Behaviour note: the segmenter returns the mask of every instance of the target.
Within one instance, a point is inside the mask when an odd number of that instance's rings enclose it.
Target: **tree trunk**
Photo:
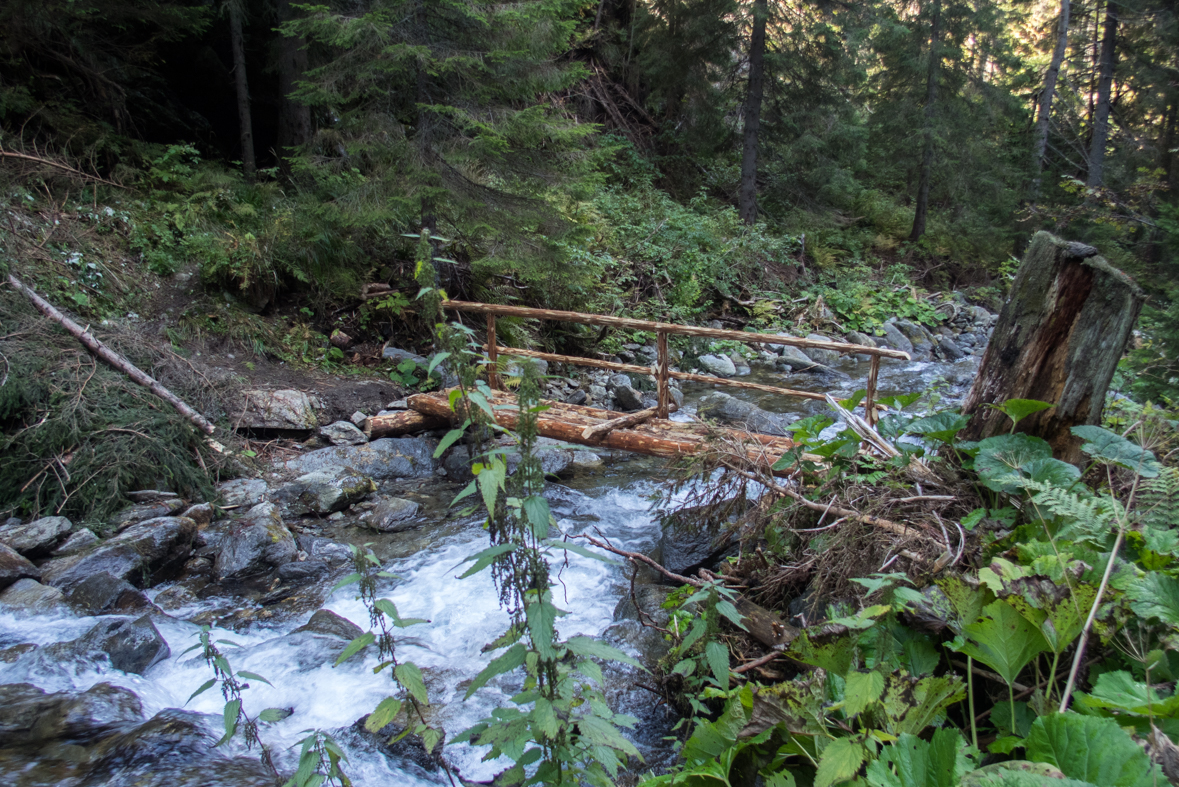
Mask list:
[[[250,104],[243,36],[243,16],[240,0],[228,0],[227,4],[229,19],[239,122],[243,171],[247,179],[253,181],[256,170]]]
[[[1011,423],[1005,414],[985,405],[1002,403],[1010,399],[1033,399],[1052,403],[1056,406],[1021,420],[1017,429],[1048,440],[1059,458],[1075,463],[1081,461],[1080,442],[1070,433],[1071,426],[1100,423],[1106,393],[1116,367],[1124,351],[1145,296],[1134,281],[1108,264],[1092,247],[1060,240],[1046,232],[1038,232],[1033,238],[994,329],[972,389],[965,399],[962,412],[971,418],[961,437],[976,440],[1007,432]]]
[[[756,189],[760,116],[763,94],[765,39],[768,5],[767,0],[753,0],[753,24],[749,52],[749,78],[744,113],[742,170],[739,194],[739,214],[746,224],[754,225],[757,217]]]
[[[1103,184],[1105,149],[1108,141],[1109,127],[1110,101],[1115,60],[1118,17],[1117,3],[1111,1],[1107,3],[1100,54],[1098,88],[1094,112],[1087,184],[1088,188],[1100,188]]]
[[[308,59],[305,40],[300,36],[280,36],[279,66],[278,70],[281,99],[277,136],[279,158],[285,164],[293,149],[300,147],[311,138],[311,116],[309,107],[291,98],[308,67]],[[278,7],[280,23],[291,21],[296,16],[290,0],[279,0]]]
[[[940,0],[935,0],[931,28],[926,101],[924,111],[923,149],[915,211],[914,222],[909,238],[911,242],[916,242],[925,234],[935,144],[934,123],[938,78],[940,67],[940,19],[941,5]]]
[[[1061,0],[1057,32],[1057,40],[1051,61],[1045,77],[1038,108],[1034,144],[1033,178],[1030,190],[1029,201],[1034,206],[1038,199],[1042,181],[1042,173],[1049,132],[1052,105],[1059,73],[1067,50],[1070,12],[1070,0]]]

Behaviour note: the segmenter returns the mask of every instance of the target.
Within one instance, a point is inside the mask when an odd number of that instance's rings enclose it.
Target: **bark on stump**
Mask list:
[[[1145,296],[1129,276],[1114,268],[1092,247],[1059,239],[1046,232],[1038,232],[1032,240],[982,359],[979,372],[964,403],[963,412],[971,418],[961,437],[976,440],[1009,431],[1008,416],[984,404],[1000,404],[1012,398],[1042,400],[1056,406],[1021,420],[1018,430],[1048,440],[1058,458],[1075,463],[1081,460],[1080,441],[1070,433],[1071,426],[1100,423],[1105,396],[1117,364],[1123,354]]]

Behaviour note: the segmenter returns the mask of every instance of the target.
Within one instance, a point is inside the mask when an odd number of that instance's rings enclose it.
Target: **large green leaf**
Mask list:
[[[1038,400],[1026,399],[1009,399],[1001,405],[992,405],[996,409],[1000,410],[1012,420],[1014,426],[1029,415],[1051,408],[1054,404]]]
[[[870,763],[865,777],[869,787],[957,787],[959,779],[958,768],[958,749],[965,743],[955,730],[942,728],[934,732],[931,741],[925,741],[908,733],[900,735],[896,743],[885,746],[877,759]]]
[[[566,647],[575,654],[586,657],[591,657],[622,662],[646,670],[639,662],[617,649],[596,638],[579,635],[571,638],[565,642]]]
[[[848,631],[840,627],[833,627],[834,631],[828,632],[821,629],[816,631],[804,631],[792,641],[788,649],[788,655],[797,661],[824,669],[831,673],[839,675],[845,674],[850,668],[857,644],[857,632]]]
[[[498,657],[492,660],[472,681],[463,698],[468,699],[492,678],[510,671],[523,665],[528,652],[523,643],[517,643]]]
[[[844,691],[844,712],[849,718],[859,714],[879,700],[884,690],[884,675],[877,671],[866,672],[852,671],[846,675]]]
[[[1179,580],[1156,571],[1148,573],[1143,577],[1134,581],[1127,590],[1130,601],[1130,606],[1133,611],[1144,618],[1156,618],[1165,623],[1179,626]]]
[[[1066,778],[1059,770],[1045,763],[1036,763],[1018,760],[993,764],[973,771],[965,775],[961,782],[961,787],[1097,787],[1087,782]]]
[[[975,469],[983,483],[992,490],[1013,494],[1019,491],[1019,484],[1012,481],[1010,475],[1020,476],[1024,468],[1035,460],[1052,459],[1052,450],[1048,443],[1040,438],[1020,433],[987,438],[979,443],[978,453],[975,459]]]
[[[1035,655],[1049,649],[1047,641],[1036,627],[1009,604],[1001,600],[992,603],[985,607],[979,620],[965,627],[964,632],[967,639],[957,650],[980,661],[993,669],[1009,684],[1013,684],[1019,673]]]
[[[908,424],[906,431],[910,433],[920,434],[932,439],[947,443],[951,442],[959,431],[965,427],[969,419],[963,415],[951,412],[941,412],[933,415],[918,419]]]
[[[854,778],[865,760],[865,754],[863,745],[848,738],[837,738],[828,745],[822,754],[814,780],[815,787],[828,787]]]
[[[898,735],[903,733],[918,734],[944,717],[947,708],[967,698],[965,682],[958,675],[929,676],[918,679],[899,673],[888,675],[882,701],[884,713],[883,726],[890,734]]]
[[[1153,787],[1166,783],[1166,779],[1145,753],[1113,719],[1065,713],[1039,717],[1033,724],[1026,742],[1026,752],[1029,760],[1051,764],[1060,770],[1065,776],[1105,787]]]
[[[723,690],[727,690],[729,686],[729,652],[725,645],[717,641],[710,641],[705,648],[705,655],[710,667],[713,676],[717,683]]]
[[[1078,704],[1090,708],[1115,711],[1145,717],[1172,717],[1179,709],[1179,696],[1161,697],[1157,691],[1143,682],[1136,681],[1128,671],[1120,670],[1111,672],[1101,673],[1090,693],[1078,695],[1077,700]]]
[[[402,701],[393,697],[386,697],[366,719],[364,725],[366,730],[373,733],[377,733],[392,721],[399,712],[402,706]]]
[[[1050,592],[1028,592],[1031,582],[1020,580],[1013,584],[1013,590],[1022,592],[1004,599],[1030,622],[1037,626],[1052,651],[1057,654],[1062,653],[1080,633],[1096,596],[1097,589],[1093,585],[1078,582],[1071,591],[1068,587],[1049,585]]]
[[[404,662],[395,668],[394,675],[398,682],[402,684],[415,700],[422,705],[428,705],[428,696],[427,691],[420,668],[412,662]]]
[[[1082,445],[1082,450],[1100,462],[1115,464],[1136,472],[1144,478],[1153,478],[1158,476],[1161,468],[1153,453],[1147,450],[1116,433],[1102,427],[1090,425],[1071,427],[1071,433],[1085,441]]]

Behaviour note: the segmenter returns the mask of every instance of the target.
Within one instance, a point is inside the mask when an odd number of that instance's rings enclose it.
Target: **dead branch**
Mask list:
[[[777,494],[788,497],[808,508],[821,512],[827,512],[858,521],[904,536],[918,536],[925,534],[921,531],[903,524],[865,514],[830,504],[826,505],[809,500],[804,496],[786,487],[764,478],[760,478],[752,473],[734,465],[731,461],[726,460],[724,463],[727,468],[748,479],[761,484]]]
[[[25,285],[14,274],[8,274],[8,283],[15,289],[27,297],[39,311],[62,326],[91,352],[113,367],[173,406],[178,412],[207,434],[212,434],[216,428],[201,415],[149,375],[141,370],[121,355],[112,350],[99,340]]]
[[[8,158],[24,160],[66,171],[78,177],[122,189],[127,188],[121,184],[87,173],[65,164],[42,157],[13,151],[7,151],[0,149],[0,158]]]
[[[640,553],[618,549],[607,543],[583,533],[572,537],[585,539],[590,543],[595,546],[631,560],[644,563],[672,581],[693,586],[699,588],[705,584],[702,580],[686,577],[670,571],[649,557]]]

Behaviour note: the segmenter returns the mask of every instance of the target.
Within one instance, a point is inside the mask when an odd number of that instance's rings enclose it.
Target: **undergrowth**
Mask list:
[[[203,434],[155,396],[95,358],[59,326],[42,317],[16,293],[0,292],[0,513],[28,518],[44,515],[63,515],[75,521],[100,524],[130,502],[126,492],[147,488],[169,489],[192,499],[213,499],[213,484],[229,467],[226,459],[208,446]],[[217,388],[179,357],[150,347],[129,333],[96,334],[200,411],[220,415]]]

